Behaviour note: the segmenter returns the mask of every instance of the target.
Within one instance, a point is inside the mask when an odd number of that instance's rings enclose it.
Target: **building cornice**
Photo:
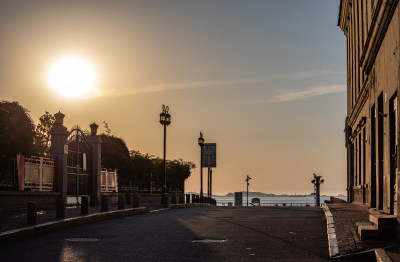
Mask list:
[[[376,4],[372,19],[371,24],[362,54],[359,63],[363,68],[365,73],[368,75],[372,68],[388,28],[396,8],[399,0],[378,0]]]
[[[341,0],[340,3],[339,14],[338,21],[338,25],[347,37],[348,32],[350,16],[353,3],[353,0]]]

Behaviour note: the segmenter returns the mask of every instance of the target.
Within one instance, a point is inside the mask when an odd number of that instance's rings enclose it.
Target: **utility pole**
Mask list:
[[[324,179],[322,179],[321,180],[322,176],[318,176],[315,174],[313,174],[314,178],[311,182],[313,185],[314,183],[314,189],[316,202],[316,206],[319,207],[320,205],[320,186],[323,182],[324,184]]]
[[[247,182],[247,207],[249,203],[248,200],[248,195],[249,181],[251,179],[248,174],[247,177],[245,181]]]
[[[210,168],[210,198],[212,198],[212,168]]]

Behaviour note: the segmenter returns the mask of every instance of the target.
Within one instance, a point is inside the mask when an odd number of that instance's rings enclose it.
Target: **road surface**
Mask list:
[[[328,244],[326,233],[326,223],[322,209],[311,207],[203,207],[166,210],[116,219],[112,219],[36,236],[0,245],[0,261],[155,261],[329,261]]]

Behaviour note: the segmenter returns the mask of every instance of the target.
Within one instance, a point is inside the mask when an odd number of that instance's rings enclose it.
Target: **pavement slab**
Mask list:
[[[333,216],[335,230],[339,253],[338,256],[343,256],[372,250],[380,248],[386,248],[398,245],[394,241],[372,240],[360,240],[357,232],[356,223],[359,222],[369,222],[369,212],[367,206],[350,203],[336,203],[334,204],[328,204],[329,210]]]

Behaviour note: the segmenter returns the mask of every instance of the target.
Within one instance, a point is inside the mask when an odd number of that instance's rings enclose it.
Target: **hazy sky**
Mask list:
[[[94,121],[100,124],[104,121],[108,122],[113,134],[124,138],[129,148],[162,157],[163,130],[158,121],[162,104],[169,105],[173,123],[167,128],[167,159],[181,158],[199,164],[200,154],[197,138],[202,130],[206,142],[217,142],[217,167],[213,173],[213,192],[221,194],[246,189],[245,175],[252,177],[249,190],[270,193],[310,193],[314,190],[310,182],[314,172],[326,179],[320,191],[324,194],[345,193],[346,181],[345,142],[343,133],[346,110],[346,66],[345,37],[337,26],[339,0],[281,0],[277,1],[213,0],[145,0],[141,1],[77,0],[65,1],[43,0],[0,0],[0,99],[17,101],[27,108],[35,122],[46,111],[53,113],[60,111],[66,115],[65,122],[67,128],[77,124],[85,128]],[[47,85],[46,75],[52,63],[65,54],[73,54],[90,62],[98,75],[97,94],[82,99],[73,99],[59,96]],[[186,191],[200,191],[200,169],[196,168],[186,184]]]

